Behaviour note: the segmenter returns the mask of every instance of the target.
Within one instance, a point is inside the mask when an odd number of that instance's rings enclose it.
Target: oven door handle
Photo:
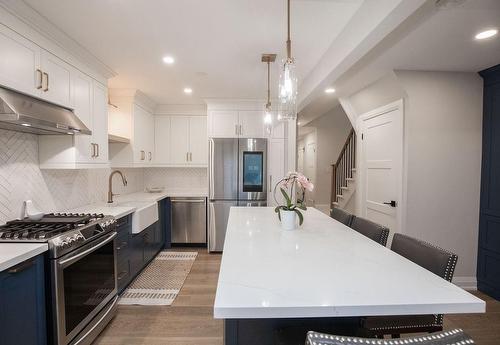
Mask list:
[[[67,265],[72,263],[78,260],[82,257],[96,250],[105,245],[114,239],[117,235],[117,233],[115,232],[105,240],[90,248],[80,253],[60,261],[58,263],[59,266]]]

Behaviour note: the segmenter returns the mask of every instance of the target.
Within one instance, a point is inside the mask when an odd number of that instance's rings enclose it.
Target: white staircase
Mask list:
[[[356,135],[353,128],[347,138],[345,143],[335,164],[332,164],[332,179],[331,202],[331,208],[339,208],[344,209],[355,192],[356,186]]]

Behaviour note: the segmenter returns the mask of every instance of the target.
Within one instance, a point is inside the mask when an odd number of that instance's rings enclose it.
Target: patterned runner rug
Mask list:
[[[125,305],[171,305],[177,296],[197,256],[197,252],[185,252],[161,251],[141,273],[136,278],[122,294],[118,304]]]

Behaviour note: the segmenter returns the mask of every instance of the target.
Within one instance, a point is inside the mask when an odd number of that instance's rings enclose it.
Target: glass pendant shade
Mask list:
[[[295,120],[297,116],[297,89],[298,79],[296,73],[296,67],[293,59],[286,59],[282,61],[280,72],[279,91],[279,120]]]
[[[273,117],[272,113],[269,108],[266,108],[265,112],[264,113],[264,124],[266,133],[269,134],[271,133],[273,125]]]

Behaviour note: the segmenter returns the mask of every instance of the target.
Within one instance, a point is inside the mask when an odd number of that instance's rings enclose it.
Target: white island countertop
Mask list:
[[[38,255],[43,253],[48,250],[48,243],[0,243],[0,272],[10,268],[31,258]]]
[[[304,224],[299,230],[287,231],[282,230],[272,207],[233,207],[230,211],[214,308],[214,317],[225,319],[323,317],[345,317],[352,316],[465,313],[485,312],[485,302],[351,229],[313,208],[306,211]]]

